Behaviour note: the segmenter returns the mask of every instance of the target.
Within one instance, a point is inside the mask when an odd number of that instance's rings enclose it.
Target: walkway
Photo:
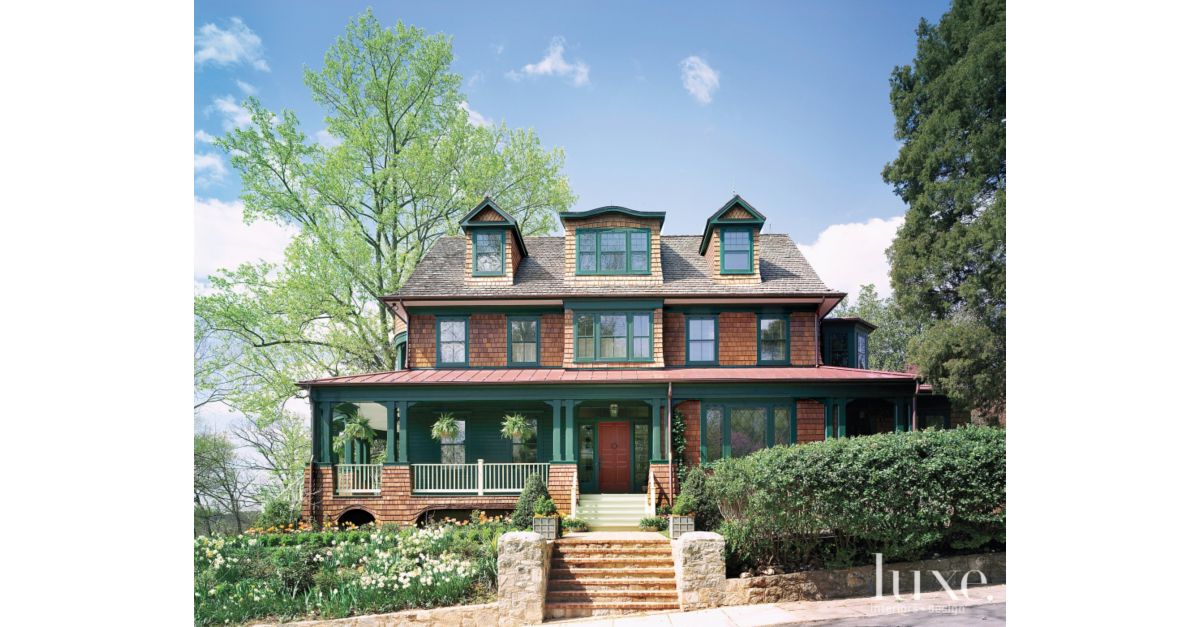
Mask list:
[[[734,606],[691,612],[656,613],[608,618],[588,618],[551,622],[576,627],[747,627],[794,625],[808,627],[936,624],[940,626],[974,625],[979,623],[1004,624],[1005,618],[1006,585],[971,587],[969,599],[956,591],[956,599],[952,600],[947,592],[924,592],[919,602],[906,595],[902,601],[889,596],[881,600],[870,597],[834,600]]]

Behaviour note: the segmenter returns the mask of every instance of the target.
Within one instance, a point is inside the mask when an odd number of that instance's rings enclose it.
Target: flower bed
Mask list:
[[[494,596],[496,573],[496,541],[501,534],[512,529],[508,521],[477,516],[469,523],[446,523],[425,528],[369,527],[347,530],[284,529],[271,532],[250,532],[238,536],[198,537],[194,543],[194,616],[196,624],[222,624],[269,618],[281,620],[340,617],[481,602]]]

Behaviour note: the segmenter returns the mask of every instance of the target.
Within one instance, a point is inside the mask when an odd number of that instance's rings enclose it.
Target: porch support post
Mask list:
[[[902,398],[896,398],[892,399],[894,411],[894,432],[900,432],[904,431],[904,419],[905,413],[903,408],[904,402]]]
[[[663,463],[662,446],[661,411],[661,406],[660,399],[651,399],[647,401],[651,406],[651,463]]]
[[[332,429],[332,403],[328,402],[320,402],[319,431],[319,442],[320,452],[318,463],[324,465],[328,465],[332,463],[332,437],[331,433]]]
[[[394,464],[396,461],[396,407],[397,403],[393,401],[385,403],[387,412],[386,433],[385,464]]]
[[[835,437],[834,423],[835,399],[826,398],[824,401],[824,417],[825,439],[828,440]]]
[[[847,399],[843,398],[837,399],[838,407],[837,418],[838,416],[838,422],[837,427],[838,437],[847,437],[847,432],[846,426],[847,420],[846,412],[847,406]]]
[[[557,462],[563,461],[562,450],[562,415],[561,417],[563,401],[558,400],[553,401],[548,401],[552,408],[552,461]]]
[[[395,433],[395,450],[394,463],[401,465],[408,464],[408,417],[409,401],[399,401],[394,403]]]
[[[574,413],[576,401],[572,400],[566,400],[565,405],[565,461],[572,462],[576,462],[575,439],[575,417]]]

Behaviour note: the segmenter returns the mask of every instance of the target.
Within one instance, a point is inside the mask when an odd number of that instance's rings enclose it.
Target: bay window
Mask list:
[[[650,273],[649,255],[650,245],[650,229],[617,229],[578,229],[575,236],[576,242],[576,275],[633,275]]]

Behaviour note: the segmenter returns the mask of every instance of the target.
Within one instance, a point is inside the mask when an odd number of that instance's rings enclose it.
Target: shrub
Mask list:
[[[587,522],[581,519],[571,517],[567,517],[562,520],[561,524],[564,529],[585,531],[589,528]]]
[[[653,528],[660,531],[665,530],[668,526],[668,520],[665,518],[657,516],[645,517],[639,521],[639,527],[649,528]]]
[[[682,494],[676,499],[671,513],[676,516],[685,516],[694,515],[697,509],[696,498],[689,494]]]
[[[516,504],[512,518],[512,522],[515,527],[524,530],[532,528],[532,517],[534,513],[534,507],[541,498],[549,498],[548,489],[540,474],[534,473],[528,476],[523,489]]]
[[[278,527],[284,527],[298,522],[300,517],[299,508],[294,506],[289,499],[278,497],[272,497],[266,501],[258,518],[254,525],[259,528]]]
[[[709,483],[723,519],[718,530],[726,537],[731,565],[838,566],[869,562],[876,551],[890,560],[918,559],[933,551],[967,551],[1002,545],[1005,540],[1005,431],[988,427],[877,435],[762,450],[746,457],[719,461]]]
[[[720,517],[715,500],[708,486],[707,473],[701,467],[692,467],[686,472],[686,476],[681,486],[679,498],[690,495],[695,501],[694,509],[695,519],[696,530],[714,530],[719,525]]]
[[[534,507],[534,515],[541,518],[557,516],[557,508],[553,501],[550,497],[546,496],[538,500]]]

